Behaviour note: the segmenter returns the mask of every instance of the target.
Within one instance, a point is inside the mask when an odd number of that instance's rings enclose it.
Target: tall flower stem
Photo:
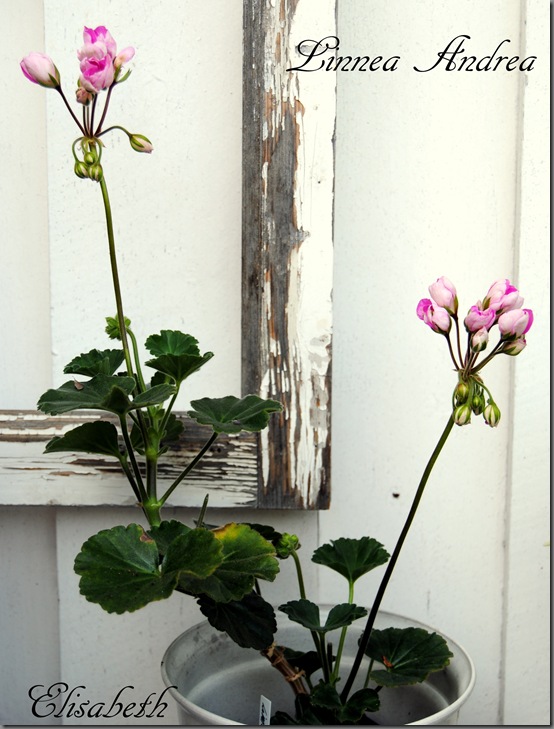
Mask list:
[[[352,668],[344,686],[340,699],[345,703],[358,671],[367,646],[380,605],[393,572],[401,550],[417,511],[426,484],[437,459],[454,425],[454,419],[451,415],[423,473],[408,515],[378,590],[367,621]]]
[[[113,285],[116,302],[117,316],[121,340],[123,348],[128,375],[132,377],[133,373],[132,363],[125,324],[117,263],[111,208],[107,187],[103,176],[100,183],[105,210],[111,268]]]

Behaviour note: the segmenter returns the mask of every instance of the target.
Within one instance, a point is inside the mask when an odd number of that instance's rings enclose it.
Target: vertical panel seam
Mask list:
[[[509,378],[509,401],[508,406],[511,416],[508,422],[508,446],[506,454],[506,479],[504,509],[504,536],[501,621],[499,681],[498,725],[504,725],[506,690],[506,670],[509,608],[510,552],[512,511],[511,504],[512,498],[514,425],[515,409],[515,392],[516,382],[514,362],[511,360]],[[522,169],[525,105],[525,87],[527,79],[526,74],[520,74],[518,81],[518,89],[516,105],[516,112],[515,181],[515,197],[513,227],[513,261],[512,265],[514,278],[519,286],[519,275],[521,231],[522,183]],[[521,0],[519,22],[519,45],[523,57],[526,55],[526,45],[527,0]]]

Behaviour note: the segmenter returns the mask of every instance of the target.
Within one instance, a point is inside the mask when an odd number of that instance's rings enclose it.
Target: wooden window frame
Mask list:
[[[185,488],[175,490],[168,506],[198,506],[209,492],[211,507],[243,506],[265,508],[328,509],[330,497],[331,420],[332,230],[335,100],[335,74],[289,71],[301,40],[335,33],[335,0],[280,0],[272,5],[262,0],[243,0],[243,146],[242,289],[242,394],[253,392],[283,402],[284,410],[263,433],[219,437],[199,467],[188,476]],[[124,488],[118,462],[87,454],[43,455],[44,445],[50,438],[91,419],[106,419],[106,413],[84,412],[50,418],[36,411],[0,411],[0,503],[15,505],[131,505],[134,501],[130,489]],[[188,420],[184,439],[168,453],[161,467],[161,478],[173,478],[207,440],[206,429]]]

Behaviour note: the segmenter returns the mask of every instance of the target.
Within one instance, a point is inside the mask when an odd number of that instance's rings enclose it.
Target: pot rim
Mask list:
[[[420,720],[412,722],[406,725],[440,725],[445,717],[453,714],[464,704],[475,686],[476,674],[475,666],[470,656],[463,646],[441,631],[419,620],[397,613],[385,610],[379,610],[379,616],[389,616],[407,621],[412,625],[440,634],[451,646],[455,646],[457,651],[467,662],[470,674],[467,686],[457,699],[450,703],[443,709]],[[187,710],[192,710],[203,718],[207,724],[214,724],[214,720],[224,718],[228,725],[245,725],[240,722],[235,721],[209,711],[189,700],[173,685],[167,673],[166,668],[167,659],[174,646],[203,625],[209,625],[208,620],[203,620],[184,631],[174,639],[164,653],[161,663],[161,670],[162,680],[177,703]],[[333,605],[325,603],[318,603],[322,609],[330,609]],[[213,628],[214,632],[221,632]]]

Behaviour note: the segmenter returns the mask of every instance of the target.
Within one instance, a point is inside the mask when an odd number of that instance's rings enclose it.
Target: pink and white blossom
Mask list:
[[[60,76],[57,68],[50,57],[44,54],[37,52],[32,52],[20,61],[20,66],[24,75],[32,82],[47,88],[57,88],[60,84]]]
[[[526,347],[527,343],[525,337],[521,337],[507,342],[505,342],[501,350],[502,353],[512,356],[516,356]]]
[[[496,316],[496,312],[491,308],[483,310],[477,305],[473,305],[464,320],[464,325],[469,332],[476,332],[484,328],[488,330],[494,323]]]
[[[471,347],[472,351],[476,353],[481,351],[485,349],[488,343],[489,339],[489,333],[487,328],[483,327],[474,333],[471,338]]]
[[[97,93],[102,90],[107,89],[112,85],[122,65],[133,58],[136,50],[132,47],[127,47],[117,54],[117,44],[107,29],[103,25],[93,29],[85,27],[83,34],[84,44],[77,54],[80,61],[81,74],[79,80],[79,85],[90,93]]]
[[[489,289],[483,303],[483,308],[491,308],[497,312],[497,316],[507,311],[520,308],[523,304],[524,300],[520,295],[518,289],[510,283],[509,279],[502,279],[493,283]]]
[[[532,310],[528,309],[515,309],[504,313],[499,317],[498,322],[499,329],[503,338],[520,338],[528,332],[532,325],[534,318]]]
[[[135,49],[129,46],[118,53],[114,60],[114,66],[117,70],[124,64],[131,60],[135,54]]]
[[[451,314],[455,314],[457,311],[458,302],[456,288],[448,278],[442,276],[433,284],[429,285],[429,292],[433,300],[437,305],[446,309]]]
[[[438,333],[446,334],[450,331],[451,325],[451,320],[450,315],[446,309],[436,305],[429,299],[423,299],[418,303],[417,310],[417,316],[433,330]]]

